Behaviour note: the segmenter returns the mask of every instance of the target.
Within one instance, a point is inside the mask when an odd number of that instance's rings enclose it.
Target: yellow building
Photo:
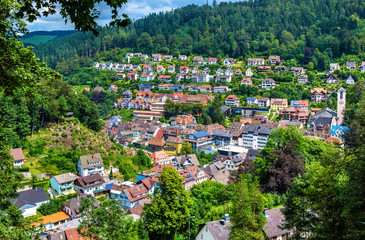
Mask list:
[[[287,99],[271,99],[270,108],[273,110],[279,110],[279,111],[288,107],[288,103]]]
[[[171,137],[170,135],[166,141],[165,147],[164,147],[163,151],[170,156],[174,156],[178,155],[181,151],[183,141],[182,140],[180,137]]]

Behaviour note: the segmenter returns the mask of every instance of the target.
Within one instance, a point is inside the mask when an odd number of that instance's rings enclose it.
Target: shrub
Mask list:
[[[62,137],[67,138],[67,134],[63,132],[61,135]]]

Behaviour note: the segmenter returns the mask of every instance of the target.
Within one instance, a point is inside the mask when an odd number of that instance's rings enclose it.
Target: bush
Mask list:
[[[67,138],[67,134],[63,132],[61,135],[62,137]]]
[[[66,130],[68,128],[65,126],[63,126],[63,129]]]
[[[29,151],[29,156],[34,157],[41,155],[44,151],[44,147],[46,146],[46,142],[45,140],[40,138],[30,140],[27,144],[26,147]]]
[[[28,172],[29,171],[29,167],[28,166],[25,166],[17,168],[20,172]]]

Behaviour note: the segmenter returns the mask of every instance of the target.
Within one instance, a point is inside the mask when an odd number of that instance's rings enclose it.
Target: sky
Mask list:
[[[163,12],[168,11],[191,4],[201,5],[206,3],[206,0],[140,0],[142,1],[134,0],[128,0],[127,4],[123,6],[119,13],[126,13],[132,20],[136,20],[151,13],[156,12]],[[58,13],[48,17],[42,17],[31,23],[28,23],[28,28],[30,31],[45,30],[73,30],[74,28],[73,24],[70,23],[66,24],[64,20]],[[104,4],[99,4],[97,7],[101,13],[98,22],[99,25],[104,26],[111,21],[110,17],[111,13],[109,8]],[[208,0],[208,4],[212,4],[213,0]],[[221,2],[226,0],[217,0],[217,3]],[[238,0],[232,0],[233,2]]]

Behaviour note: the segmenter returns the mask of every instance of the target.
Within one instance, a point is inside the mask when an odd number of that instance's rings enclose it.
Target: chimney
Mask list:
[[[225,222],[230,222],[229,215],[230,214],[224,214],[224,218]]]

